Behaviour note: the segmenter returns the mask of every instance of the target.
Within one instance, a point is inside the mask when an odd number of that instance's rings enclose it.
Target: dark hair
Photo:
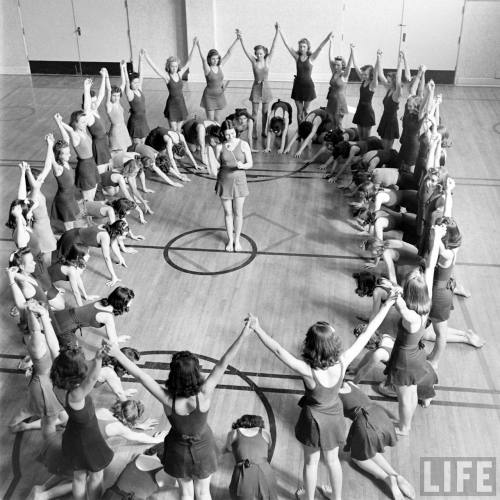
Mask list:
[[[171,166],[171,162],[169,157],[165,154],[158,154],[155,160],[155,164],[160,170],[166,174],[170,173]]]
[[[462,237],[456,222],[455,218],[451,217],[441,217],[436,220],[435,225],[446,225],[446,234],[442,238],[442,240],[446,249],[452,249],[459,248],[462,243]]]
[[[299,125],[297,131],[298,135],[300,139],[306,139],[309,135],[311,132],[313,128],[313,122],[303,120]]]
[[[62,140],[57,140],[54,145],[53,147],[53,151],[56,163],[60,165],[62,165],[60,158],[61,153],[62,149],[67,148],[69,148],[69,144],[66,141]]]
[[[306,55],[309,56],[312,54],[311,50],[311,46],[310,42],[307,38],[303,38],[298,41],[298,45],[302,44],[303,43],[307,45],[307,48]]]
[[[390,78],[391,80],[391,86],[394,90],[396,86],[396,72],[392,71],[391,71],[386,74],[386,78]]]
[[[67,391],[71,391],[84,381],[88,372],[88,366],[83,351],[81,347],[63,347],[60,351],[59,355],[54,359],[50,373],[51,380],[54,386]]]
[[[127,214],[127,212],[135,208],[137,205],[135,202],[126,198],[121,198],[110,201],[108,201],[107,204],[112,207],[118,219],[123,219]]]
[[[219,52],[215,49],[210,49],[208,53],[207,54],[206,60],[209,65],[210,65],[210,59],[214,56],[218,56],[218,61],[217,65],[220,65],[221,63],[221,57]]]
[[[234,124],[232,120],[227,120],[227,119],[223,121],[223,122],[220,129],[220,134],[222,138],[222,140],[225,140],[224,135],[224,133],[228,130],[233,129],[236,131],[235,125]]]
[[[115,85],[111,86],[111,93],[119,93],[121,97],[122,96],[122,92],[121,88]]]
[[[95,91],[91,89],[90,92],[90,98],[95,97],[96,97],[96,95]],[[82,108],[84,108],[85,94],[82,94]]]
[[[429,294],[428,288],[425,279],[425,270],[423,266],[415,268],[406,275],[404,279],[403,292],[403,298],[408,308],[409,309],[414,311],[421,316],[429,313],[431,308],[432,303]]]
[[[134,79],[140,79],[140,74],[136,72],[130,72],[129,75],[129,87]]]
[[[253,119],[252,115],[250,114],[246,108],[236,108],[235,111],[234,116],[235,118],[239,118],[242,116],[244,116],[249,120]]]
[[[236,420],[232,425],[232,429],[245,428],[251,428],[256,427],[263,428],[265,427],[263,418],[257,415],[245,414]]]
[[[365,65],[360,68],[362,72],[363,71],[369,70],[369,79],[372,80],[373,80],[374,72],[374,67],[371,65]]]
[[[104,306],[112,306],[114,315],[117,316],[129,311],[128,303],[135,297],[134,291],[126,287],[120,286],[113,290],[107,298],[100,299],[100,303]]]
[[[347,141],[342,141],[335,145],[333,149],[332,156],[336,159],[340,157],[344,158],[348,158],[351,146],[349,142]]]
[[[12,214],[12,210],[17,206],[21,206],[22,210],[22,215],[26,222],[28,222],[27,215],[34,204],[33,200],[29,199],[24,200],[20,199],[16,199],[11,203],[9,211],[9,216],[7,221],[5,225],[11,229],[15,229],[17,225],[16,219],[14,215]]]
[[[263,50],[265,54],[265,56],[263,57],[267,58],[269,53],[269,52],[268,48],[260,44],[257,44],[259,45],[254,46],[253,51],[254,49],[254,53],[258,50]]]
[[[23,263],[24,256],[25,256],[32,253],[31,249],[29,247],[25,247],[17,250],[10,255],[9,260],[9,266],[7,267],[20,267]]]
[[[344,141],[343,136],[345,132],[342,128],[338,128],[327,132],[324,137],[324,142],[330,142],[334,146],[339,143]]]
[[[220,142],[221,140],[221,127],[218,125],[208,125],[210,126],[206,127],[205,134],[206,132],[206,138],[208,138],[208,140],[213,139],[215,139]]]
[[[76,241],[71,244],[71,246],[65,251],[65,255],[60,257],[60,262],[64,265],[70,265],[84,270],[86,266],[86,262],[84,258],[89,252],[89,247],[77,241]]]
[[[142,416],[144,412],[144,406],[142,402],[133,399],[124,401],[117,400],[110,409],[114,417],[120,421],[120,422],[128,427],[133,428],[137,422]]]
[[[71,113],[69,125],[74,129],[72,130],[76,130],[76,125],[77,121],[82,117],[80,116],[84,116],[85,114],[83,110],[76,110],[78,111],[74,111]]]
[[[168,378],[166,382],[166,389],[168,394],[172,397],[189,397],[199,393],[204,382],[204,379],[202,375],[199,360],[195,355],[188,351],[180,351],[173,355],[170,365],[170,370]]]
[[[179,143],[175,143],[177,144],[173,144],[172,149],[172,153],[177,156],[179,157],[183,157],[186,153],[186,150],[183,144]]]
[[[115,239],[119,236],[123,235],[128,229],[128,225],[126,221],[122,219],[116,221],[113,223],[108,223],[104,224],[104,228],[108,233],[111,240]]]
[[[285,128],[285,123],[283,118],[281,117],[272,117],[269,123],[269,129],[274,133],[277,135],[281,135],[283,132]]]
[[[120,378],[129,373],[115,358],[106,355],[103,357],[102,364],[104,366],[111,366],[115,372]],[[135,349],[131,347],[124,347],[119,350],[131,361],[137,363],[140,359],[140,353]]]
[[[302,357],[306,363],[310,365],[312,369],[327,368],[334,365],[338,360],[341,353],[342,344],[340,338],[334,334],[334,330],[326,321],[318,321],[308,329],[303,345]]]

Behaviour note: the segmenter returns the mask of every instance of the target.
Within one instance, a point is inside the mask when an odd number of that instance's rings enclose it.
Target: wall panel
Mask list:
[[[21,23],[18,10],[18,5],[17,0],[2,0],[0,8],[1,23],[0,48],[0,73],[11,74],[24,74],[29,73],[29,67],[26,55],[22,32]]]

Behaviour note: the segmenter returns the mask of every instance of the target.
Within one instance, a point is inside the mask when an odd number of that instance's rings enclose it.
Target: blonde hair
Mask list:
[[[172,63],[176,62],[178,65],[178,71],[180,68],[180,60],[175,56],[171,56],[167,58],[165,65],[165,71],[166,69],[167,73],[170,73],[170,68]]]

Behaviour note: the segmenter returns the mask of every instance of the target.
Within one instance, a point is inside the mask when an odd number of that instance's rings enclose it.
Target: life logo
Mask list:
[[[435,496],[439,497],[452,496],[459,496],[476,497],[485,496],[496,497],[496,457],[420,457],[420,492],[422,496]]]

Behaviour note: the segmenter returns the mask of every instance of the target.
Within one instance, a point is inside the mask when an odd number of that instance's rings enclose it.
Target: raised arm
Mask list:
[[[89,77],[84,80],[84,91],[83,106],[83,110],[87,118],[88,125],[93,125],[95,118],[92,112],[91,105],[91,96],[90,92],[93,82]]]
[[[98,109],[101,104],[103,100],[105,95],[106,79],[108,77],[108,73],[107,68],[104,67],[100,69],[101,81],[99,89],[97,96],[96,105],[96,109]]]
[[[453,190],[455,187],[455,182],[453,178],[449,177],[448,177],[446,182],[445,201],[443,215],[445,217],[451,217],[452,215],[452,207],[453,203],[452,198],[453,194]]]
[[[355,46],[356,45],[352,44],[350,46],[351,53],[350,51],[350,60],[352,61],[352,65],[357,75],[360,80],[362,79],[362,74],[360,69],[356,62],[354,51]]]
[[[63,122],[61,115],[58,112],[54,117],[62,136],[62,139],[69,144],[70,142],[74,146],[78,146],[80,142],[80,136],[67,124]]]
[[[35,315],[39,316],[45,337],[45,341],[50,353],[52,360],[54,360],[59,354],[60,348],[59,343],[52,324],[49,314],[49,312],[43,305],[36,301],[30,301],[27,306],[30,312],[34,313]]]
[[[181,71],[185,72],[189,67],[191,63],[193,54],[196,46],[197,41],[197,37],[194,37],[193,40],[193,44],[189,53],[186,61],[179,69],[179,71]]]
[[[315,59],[316,59],[323,48],[330,39],[331,35],[332,37],[332,32],[330,32],[320,44],[317,48],[311,55],[309,58],[312,63]]]
[[[210,398],[218,384],[221,380],[227,367],[231,362],[241,346],[246,337],[248,337],[250,330],[249,321],[247,320],[242,330],[236,339],[227,350],[215,366],[210,374],[207,378],[202,387],[202,392]]]
[[[22,161],[22,162],[18,164],[18,165],[20,169],[20,178],[18,188],[17,199],[25,200],[27,198],[26,177],[26,173],[30,165],[26,162]]]
[[[281,361],[293,371],[304,377],[311,377],[311,368],[308,364],[294,356],[285,349],[273,338],[263,330],[259,323],[258,318],[250,314],[249,317],[249,323],[251,328],[256,334],[264,345]]]
[[[221,59],[220,66],[222,67],[229,59],[232,53],[232,50],[238,40],[238,38],[236,37],[228,49],[226,53]]]
[[[157,75],[164,80],[167,85],[170,79],[170,78],[168,74],[161,71],[159,69],[154,63],[149,56],[149,55],[145,49],[141,49],[142,52],[143,50],[145,60]]]
[[[236,34],[237,38],[240,42],[243,50],[247,58],[248,58],[252,65],[255,63],[255,58],[249,53],[244,44],[243,39],[242,32],[238,29],[236,29]]]
[[[121,60],[120,65],[120,76],[121,74],[120,89],[123,95],[124,91],[125,92],[126,85],[128,81],[128,76],[126,64],[125,60]],[[109,82],[109,73],[108,75],[108,84]]]
[[[201,60],[204,72],[205,76],[206,75],[210,72],[210,68],[207,61],[202,52],[200,44],[198,39],[197,38],[196,44]]]
[[[45,158],[44,167],[42,171],[35,180],[30,168],[27,169],[27,176],[32,190],[37,187],[41,187],[47,176],[51,170],[54,161],[53,148],[55,142],[53,134],[50,133],[45,136],[45,140],[47,145],[47,149]]]
[[[274,53],[276,42],[278,35],[278,26],[276,22],[275,27],[275,33],[272,42],[267,58],[267,60],[268,64],[271,60],[274,54]]]
[[[430,232],[431,244],[432,246],[427,258],[425,273],[425,279],[428,289],[429,297],[432,299],[433,280],[435,269],[439,255],[439,251],[443,236],[446,234],[446,225],[436,225],[431,227]]]
[[[400,96],[401,98],[402,80],[402,70],[403,54],[401,51],[398,57],[398,63],[396,73],[396,86],[395,90],[391,96],[394,102],[399,102]]]
[[[143,67],[144,53],[144,49],[141,49],[139,52],[138,65],[138,69],[137,73],[139,74],[139,88],[142,92],[143,76],[143,70],[142,72]]]
[[[168,397],[164,389],[152,377],[139,367],[122,353],[117,343],[111,343],[107,344],[109,349],[108,354],[119,362],[122,367],[143,385],[147,391],[151,393],[157,400],[165,406],[170,407]]]
[[[406,52],[402,50],[402,54],[404,66],[404,74],[405,78],[408,83],[412,83],[412,79],[411,72],[408,61],[406,56]]]
[[[345,370],[354,359],[359,355],[370,339],[382,323],[391,308],[394,304],[396,299],[396,294],[392,293],[387,299],[373,319],[368,324],[364,332],[359,335],[354,344],[341,354],[340,359]]]
[[[106,92],[106,102],[105,104],[107,113],[109,114],[110,113],[112,108],[111,95],[111,85],[109,77],[109,73],[105,78]],[[122,66],[120,65],[121,70],[122,70]],[[122,77],[122,81],[123,83],[123,79]],[[123,89],[122,92],[123,94]]]
[[[378,57],[378,81],[382,83],[384,86],[388,86],[388,82],[384,74],[382,60],[382,56],[383,52],[379,49],[377,53]]]
[[[295,60],[297,60],[299,56],[297,52],[289,46],[282,31],[280,25],[279,27],[279,23],[276,23],[280,36],[285,46],[291,55]]]
[[[381,51],[377,49],[377,56],[375,65],[373,71],[373,77],[371,81],[369,86],[370,90],[375,91],[375,90],[378,86],[379,78],[379,73],[380,59]]]
[[[349,79],[350,73],[353,66],[353,50],[354,46],[355,45],[351,44],[351,50],[349,58],[347,64],[346,69],[344,70],[342,75],[345,80],[348,81]]]

